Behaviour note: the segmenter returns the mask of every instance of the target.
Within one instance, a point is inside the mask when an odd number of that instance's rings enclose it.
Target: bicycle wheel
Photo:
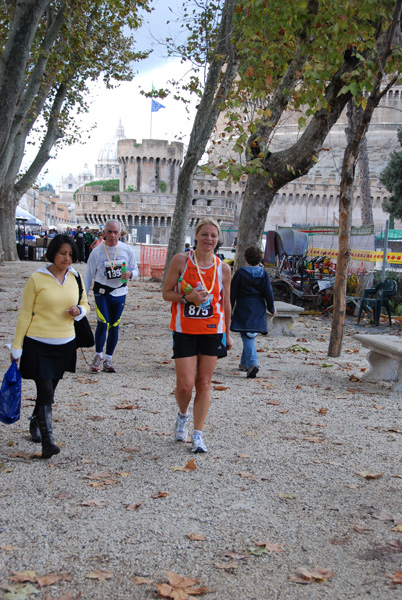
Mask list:
[[[291,287],[287,282],[281,280],[272,282],[272,287],[275,300],[291,304],[292,302],[293,295]]]

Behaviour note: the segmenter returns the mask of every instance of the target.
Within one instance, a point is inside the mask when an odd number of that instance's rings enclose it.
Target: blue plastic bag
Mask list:
[[[11,424],[19,420],[20,416],[21,400],[21,376],[16,361],[12,361],[11,365],[4,376],[0,391],[0,421],[6,424]]]

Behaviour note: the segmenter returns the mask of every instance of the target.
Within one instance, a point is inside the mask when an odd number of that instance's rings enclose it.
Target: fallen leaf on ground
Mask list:
[[[195,595],[200,595],[209,591],[206,586],[194,587],[195,585],[200,583],[200,581],[194,578],[185,577],[169,571],[166,575],[169,583],[157,584],[157,589],[161,597],[166,598],[170,598],[174,600],[187,600]]]
[[[139,509],[141,505],[141,503],[131,504],[127,504],[123,503],[123,507],[124,505],[128,511],[135,511]]]
[[[213,386],[213,389],[219,391],[224,391],[230,389],[228,388],[230,387],[221,385],[219,386]]]
[[[170,469],[174,472],[180,471],[181,472],[191,472],[197,469],[195,462],[196,459],[192,459],[187,462],[186,466],[174,466]]]
[[[386,576],[392,579],[392,583],[397,584],[402,584],[402,571],[396,571],[392,574],[394,575],[388,575]]]
[[[159,491],[158,493],[150,496],[150,497],[155,499],[156,498],[165,498],[169,496],[169,494],[168,493]]]
[[[121,406],[116,405],[115,408],[117,410],[132,410],[134,409],[134,405],[119,405]]]
[[[35,583],[37,579],[36,572],[31,570],[25,570],[27,571],[19,572],[20,571],[13,572],[14,574],[8,579],[17,583],[22,583],[26,582]]]
[[[334,538],[330,540],[331,544],[336,545],[346,545],[350,542],[350,538],[346,535],[344,537],[338,538]]]
[[[87,500],[82,502],[81,505],[81,506],[92,507],[98,507],[107,506],[107,502],[100,500],[95,500],[97,499],[93,500]]]
[[[370,530],[370,529],[360,525],[355,525],[353,530],[360,534],[367,534]]]
[[[108,570],[102,571],[98,569],[97,569],[93,571],[86,575],[86,578],[95,579],[96,579],[101,582],[105,582],[105,581],[110,579],[113,578],[114,574],[112,571]]]
[[[268,541],[260,542],[254,541],[255,545],[259,547],[264,547],[269,553],[276,552],[284,552],[284,546],[281,544],[274,544],[267,540]]]
[[[37,577],[36,581],[39,587],[43,587],[53,585],[62,581],[72,581],[73,577],[72,573],[52,573]]]
[[[313,409],[320,414],[325,415],[328,413],[328,409],[323,407],[322,407],[318,409]]]
[[[197,541],[206,541],[206,537],[204,535],[200,534],[195,534],[191,533],[187,535],[190,540]]]
[[[312,570],[305,568],[300,568],[293,574],[289,576],[290,581],[295,583],[308,584],[315,582],[323,582],[335,575],[330,569],[320,569],[322,568]]]
[[[382,477],[383,477],[384,473],[381,473],[375,474],[368,470],[360,472],[356,472],[356,475],[368,479],[378,479]]]
[[[293,500],[296,499],[296,494],[294,493],[281,493],[277,495],[283,499],[289,499]]]

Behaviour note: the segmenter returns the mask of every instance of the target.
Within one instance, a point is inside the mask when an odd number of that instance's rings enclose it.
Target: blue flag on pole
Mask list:
[[[158,102],[152,99],[151,110],[151,112],[157,112],[159,109],[164,108],[165,108],[165,106]]]

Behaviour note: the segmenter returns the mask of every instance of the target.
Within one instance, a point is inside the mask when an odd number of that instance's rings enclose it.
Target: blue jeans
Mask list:
[[[240,332],[242,340],[243,345],[243,349],[241,357],[240,364],[244,367],[248,368],[254,365],[259,366],[258,364],[257,353],[255,345],[255,337],[259,334],[255,333],[248,333]]]
[[[96,352],[102,352],[107,337],[106,348],[106,354],[112,356],[118,341],[118,336],[119,326],[126,299],[125,295],[116,297],[106,294],[101,294],[95,293],[95,306],[98,320],[95,335],[95,346]]]

